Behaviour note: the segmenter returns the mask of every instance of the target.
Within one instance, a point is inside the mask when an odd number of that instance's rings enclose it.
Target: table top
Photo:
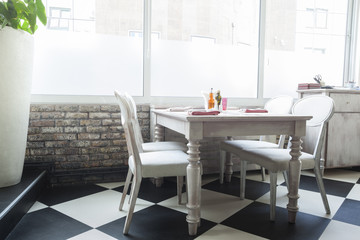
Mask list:
[[[297,115],[289,114],[283,114],[261,113],[245,113],[241,111],[237,110],[231,110],[222,112],[217,115],[190,115],[186,112],[173,112],[166,110],[152,110],[156,115],[163,116],[168,118],[191,122],[199,122],[222,121],[265,121],[263,120],[270,121],[276,121],[289,120],[293,121],[304,120],[308,120],[312,118],[312,116]]]

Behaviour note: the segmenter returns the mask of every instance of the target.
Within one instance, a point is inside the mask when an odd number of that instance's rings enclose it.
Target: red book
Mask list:
[[[298,88],[299,90],[310,89],[316,89],[321,88],[321,85],[318,83],[300,83],[298,84]]]

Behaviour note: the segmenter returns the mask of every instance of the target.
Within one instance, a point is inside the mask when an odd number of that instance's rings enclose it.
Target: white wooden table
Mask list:
[[[198,226],[200,221],[201,199],[201,182],[199,141],[204,138],[211,137],[245,136],[254,135],[271,135],[284,134],[292,136],[290,154],[292,158],[289,164],[289,202],[287,206],[288,212],[288,222],[295,223],[296,216],[298,209],[297,201],[299,197],[298,192],[300,176],[301,164],[299,160],[301,145],[300,137],[305,136],[306,132],[306,120],[313,118],[310,116],[296,116],[288,114],[284,115],[266,114],[262,113],[252,114],[248,114],[232,111],[228,111],[215,116],[195,116],[189,115],[185,112],[171,112],[164,110],[154,110],[155,122],[155,139],[162,139],[163,127],[168,128],[185,135],[188,142],[188,146],[189,164],[187,168],[188,214],[186,218],[189,228],[189,235],[196,235]]]

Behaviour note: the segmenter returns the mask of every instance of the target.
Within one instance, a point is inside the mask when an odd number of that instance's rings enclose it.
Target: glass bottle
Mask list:
[[[214,108],[215,101],[214,100],[213,91],[212,93],[213,88],[211,88],[211,91],[209,95],[208,108],[209,110]]]

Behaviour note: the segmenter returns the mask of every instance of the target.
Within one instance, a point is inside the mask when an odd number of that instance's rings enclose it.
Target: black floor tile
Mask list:
[[[330,222],[330,219],[323,218],[299,212],[297,213],[296,224],[291,224],[287,222],[288,213],[287,209],[276,207],[276,219],[273,223],[269,220],[270,214],[269,216],[270,210],[269,205],[261,203],[254,202],[221,223],[222,224],[231,227],[266,238],[274,240],[278,239],[281,240],[287,239],[296,240],[296,239],[303,240],[319,239],[324,230]]]
[[[236,177],[232,177],[231,182],[225,182],[222,184],[217,180],[204,185],[203,188],[206,189],[231,195],[239,197],[240,195],[240,179]],[[270,186],[268,183],[264,182],[255,181],[247,179],[246,180],[245,197],[246,199],[255,200],[262,196],[270,190]]]
[[[354,184],[352,183],[340,181],[338,181],[327,179],[323,179],[325,188],[327,194],[342,197],[346,197],[352,189],[354,186]]]
[[[338,210],[333,218],[333,219],[355,225],[360,226],[360,201],[353,200],[349,199],[345,199],[345,200],[341,206]]]
[[[342,197],[346,197],[354,186],[354,184],[352,183],[345,182],[332,180],[328,179],[323,179],[325,190],[327,194]],[[316,192],[320,192],[315,177],[301,175],[299,187],[299,189],[307,190]],[[285,186],[287,186],[285,182],[280,185]]]
[[[30,213],[24,216],[19,223],[6,239],[7,240],[63,240],[75,236],[91,229],[92,228],[65,215],[57,211],[50,208],[46,208],[41,210]]]
[[[125,217],[100,227],[97,229],[117,239],[135,239],[158,240],[176,240],[195,239],[196,236],[192,237],[188,235],[188,225],[186,221],[186,214],[164,207],[157,205],[155,205],[134,213],[128,236],[122,233],[125,221]],[[217,224],[203,219],[201,221],[201,226],[199,227],[197,236],[207,231]]]
[[[50,206],[85,196],[103,191],[107,189],[97,185],[91,184],[82,185],[77,185],[61,186],[57,186],[50,188],[45,188],[41,196],[38,200],[40,202],[46,205]]]
[[[160,187],[156,187],[156,185],[151,182],[150,179],[146,178],[142,180],[139,192],[138,198],[140,198],[154,203],[158,203],[169,198],[173,197],[177,195],[177,186],[176,182],[165,180],[162,186]],[[123,192],[123,186],[116,188],[112,190]],[[131,186],[132,185],[130,185],[128,193],[129,194]]]

